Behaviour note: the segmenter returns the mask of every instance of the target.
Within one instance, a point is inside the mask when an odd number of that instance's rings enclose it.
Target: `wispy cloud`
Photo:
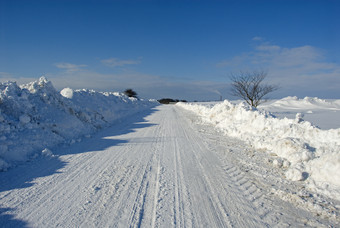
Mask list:
[[[281,49],[280,46],[274,45],[270,45],[264,44],[262,45],[256,46],[256,50],[261,51],[279,51]]]
[[[253,37],[252,40],[255,41],[260,41],[264,40],[264,38],[257,36],[255,37]]]
[[[141,63],[141,61],[140,59],[134,60],[123,60],[116,58],[112,58],[108,59],[101,60],[101,62],[105,65],[111,67],[122,67],[126,65],[136,65]]]
[[[66,70],[68,72],[76,72],[82,70],[82,68],[84,68],[88,66],[83,64],[79,65],[68,63],[56,63],[55,65],[57,68]]]

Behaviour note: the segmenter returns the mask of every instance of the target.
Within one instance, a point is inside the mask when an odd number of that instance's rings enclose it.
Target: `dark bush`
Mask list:
[[[181,100],[168,98],[164,98],[157,101],[162,104],[167,104],[181,102],[188,102],[185,100]]]

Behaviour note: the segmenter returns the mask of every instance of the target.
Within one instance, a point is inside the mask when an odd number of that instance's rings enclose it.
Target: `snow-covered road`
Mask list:
[[[221,141],[221,137],[215,137],[213,127],[196,125],[197,117],[179,107],[162,105],[121,122],[80,143],[53,151],[56,156],[49,158],[40,158],[0,174],[0,227],[284,227],[290,225],[297,226],[321,226],[324,222],[308,212],[282,201],[274,195],[269,194],[270,190],[262,182],[238,167],[232,156],[228,155],[225,144],[233,145],[233,139],[225,137],[225,141]],[[238,143],[232,150],[242,150],[243,146]]]

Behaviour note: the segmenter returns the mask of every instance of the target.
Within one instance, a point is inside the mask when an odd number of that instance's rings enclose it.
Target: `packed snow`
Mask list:
[[[81,137],[90,137],[93,133],[102,128],[109,126],[114,121],[151,107],[157,104],[153,101],[146,101],[128,97],[121,93],[103,92],[98,92],[91,90],[74,90],[66,88],[59,92],[53,87],[52,83],[42,76],[40,79],[25,85],[18,85],[14,82],[10,82],[0,83],[0,171],[3,171],[16,164],[40,156],[53,156],[52,148],[62,143],[71,144],[81,141]]]
[[[220,103],[178,103],[179,106],[192,111],[201,116],[203,121],[212,124],[229,136],[235,137],[244,140],[258,150],[262,150],[267,151],[268,156],[277,156],[272,161],[273,167],[285,170],[285,177],[293,181],[301,181],[312,191],[324,194],[340,201],[340,128],[338,120],[340,109],[340,100],[336,100],[328,101],[317,98],[309,98],[299,99],[295,97],[288,97],[283,99],[270,102],[261,106],[257,109],[251,107],[242,102],[240,103],[233,103],[227,100]],[[315,123],[320,124],[333,121],[333,127],[325,127],[329,130],[323,130],[308,121],[304,120],[304,113],[310,114],[311,118],[314,112],[319,113],[318,118],[314,118]],[[330,115],[325,115],[326,120],[322,120],[320,113],[336,113],[338,117],[334,117],[332,120],[326,119]],[[294,119],[291,115],[296,111]]]

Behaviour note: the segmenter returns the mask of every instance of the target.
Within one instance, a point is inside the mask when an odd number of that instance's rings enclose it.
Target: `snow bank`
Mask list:
[[[119,93],[102,93],[89,90],[78,90],[74,91],[69,88],[65,88],[60,92],[56,91],[51,82],[42,77],[37,81],[28,84],[19,86],[14,82],[10,82],[0,83],[0,171],[5,170],[12,165],[38,155],[50,155],[53,153],[48,149],[60,143],[71,143],[85,135],[89,135],[101,128],[109,125],[115,120],[148,108],[156,105],[156,102],[143,101],[128,97]]]
[[[273,116],[270,112],[257,110],[243,103],[237,104],[233,104],[227,101],[213,105],[193,104],[178,103],[179,106],[197,113],[205,121],[213,124],[229,136],[236,137],[246,141],[256,148],[266,150],[269,154],[279,156],[272,164],[277,167],[287,169],[286,174],[286,178],[296,181],[305,181],[309,188],[323,193],[334,198],[340,199],[340,129],[322,130],[314,126],[309,122],[303,120],[302,115],[297,114],[295,119],[279,119]],[[313,105],[309,98],[305,100]],[[282,105],[283,100],[277,103]]]

